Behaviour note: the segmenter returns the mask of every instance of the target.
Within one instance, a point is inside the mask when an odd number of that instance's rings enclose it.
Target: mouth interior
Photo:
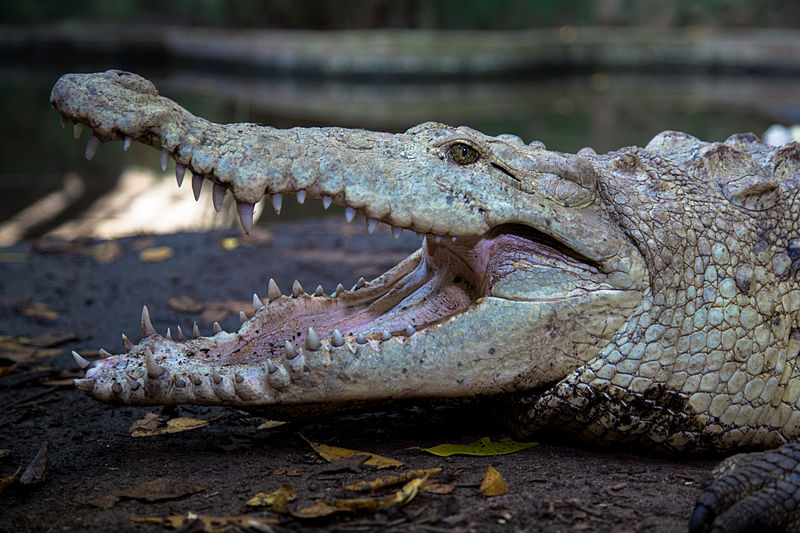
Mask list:
[[[336,329],[346,340],[353,341],[360,335],[362,341],[387,341],[389,337],[401,340],[417,332],[422,332],[450,319],[491,295],[494,287],[522,268],[532,271],[532,275],[546,276],[554,270],[562,277],[585,279],[598,271],[597,266],[576,252],[532,229],[522,226],[508,225],[497,228],[480,238],[436,239],[428,236],[419,250],[373,281],[336,296],[319,296],[281,297],[262,309],[242,328],[249,328],[249,334],[240,336],[244,343],[227,358],[217,359],[216,364],[241,363],[259,354],[276,357],[284,353],[286,340],[296,346],[302,346],[309,327],[321,339],[331,337]]]

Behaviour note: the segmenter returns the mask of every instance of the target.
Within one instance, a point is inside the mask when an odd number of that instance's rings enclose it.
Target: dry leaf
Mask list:
[[[421,488],[422,491],[437,494],[444,495],[452,493],[455,489],[454,485],[448,484],[441,484],[428,480]]]
[[[335,513],[348,511],[349,509],[337,507],[322,501],[317,501],[314,505],[297,511],[289,511],[292,517],[304,519],[311,519],[324,517]]]
[[[51,357],[57,356],[62,354],[62,350],[55,348],[43,348],[31,345],[31,339],[23,337],[6,337],[0,336],[0,357],[6,358],[18,363],[32,362]]]
[[[16,311],[23,316],[45,320],[54,320],[58,318],[60,314],[43,303],[33,301],[29,301],[21,303],[16,306]]]
[[[496,443],[491,441],[489,437],[484,437],[473,443],[465,445],[453,444],[443,444],[428,448],[423,448],[422,450],[438,456],[448,456],[458,454],[480,456],[488,456],[509,454],[539,445],[537,442],[523,443],[514,441],[509,438],[505,438]]]
[[[416,478],[406,483],[401,490],[388,498],[380,500],[369,498],[361,498],[330,501],[324,501],[324,503],[331,506],[353,510],[365,510],[372,511],[394,505],[403,506],[410,502],[418,493],[420,488],[427,480],[427,476]]]
[[[345,490],[356,491],[371,491],[379,490],[383,488],[408,482],[410,480],[417,477],[434,477],[442,472],[442,468],[427,469],[412,470],[393,475],[379,477],[370,482],[364,481],[360,481],[344,486]]]
[[[117,241],[109,240],[97,244],[91,247],[89,254],[97,263],[106,264],[113,262],[121,256],[124,251]]]
[[[498,471],[490,465],[487,469],[485,476],[480,486],[479,492],[485,496],[489,497],[502,495],[508,493],[508,486]]]
[[[19,479],[20,483],[24,485],[32,485],[41,483],[44,479],[45,472],[47,467],[49,438],[46,438],[37,454],[21,475]]]
[[[195,298],[191,296],[184,295],[170,298],[168,303],[171,308],[179,312],[194,314],[199,313],[203,311],[204,305]]]
[[[141,437],[147,437],[165,434],[182,432],[201,428],[207,426],[209,421],[190,417],[180,417],[171,419],[166,422],[166,427],[162,427],[153,429],[138,427],[132,431],[131,436],[136,438]]]
[[[115,494],[119,497],[123,497],[148,501],[149,502],[179,498],[187,495],[206,490],[208,486],[196,483],[164,477],[160,477],[128,488]]]
[[[140,261],[145,262],[160,262],[173,257],[174,253],[172,248],[168,246],[158,246],[160,247],[146,248],[140,252],[139,257]]]
[[[370,466],[375,466],[380,469],[385,468],[403,466],[403,463],[397,460],[380,456],[369,452],[357,451],[334,446],[329,446],[324,444],[313,442],[307,439],[301,434],[300,436],[322,457],[330,462],[339,459],[349,457],[355,455],[366,455],[370,457],[363,463]]]
[[[281,426],[288,423],[284,421],[268,420],[258,426],[256,430],[263,430],[270,429]]]
[[[18,476],[22,470],[22,466],[19,466],[17,470],[12,474],[0,476],[0,493],[2,493],[5,489],[16,481]]]
[[[270,493],[259,492],[252,498],[246,502],[246,505],[251,506],[264,506],[266,505],[273,506],[277,501],[279,506],[285,507],[285,504],[296,499],[296,494],[292,486],[288,484],[283,484],[281,487]]]
[[[144,417],[140,419],[133,422],[128,430],[132,434],[138,430],[146,430],[151,431],[156,429],[160,423],[162,419],[162,417],[152,412],[147,412]]]
[[[164,518],[154,517],[132,518],[131,521],[137,523],[146,523],[158,525],[173,529],[179,529],[192,523],[190,531],[209,533],[223,533],[233,528],[237,530],[270,531],[269,526],[279,523],[277,519],[243,515],[244,516],[215,516],[199,515],[190,512],[186,515],[169,516]],[[194,529],[195,521],[202,525],[202,529]]]

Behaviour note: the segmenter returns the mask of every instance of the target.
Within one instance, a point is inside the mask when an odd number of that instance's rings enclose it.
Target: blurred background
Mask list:
[[[685,131],[705,140],[723,140],[735,132],[752,131],[761,136],[772,124],[800,124],[800,3],[792,0],[639,0],[408,0],[183,0],[168,2],[148,0],[0,2],[0,112],[3,121],[0,175],[0,247],[43,235],[111,237],[148,232],[174,232],[224,226],[235,221],[229,209],[216,216],[207,197],[196,204],[186,184],[178,191],[171,169],[161,174],[158,151],[139,145],[124,153],[119,142],[103,145],[91,163],[82,159],[88,132],[76,143],[48,103],[49,90],[61,74],[118,68],[134,71],[152,80],[160,91],[194,113],[217,122],[255,122],[280,127],[333,125],[400,132],[427,120],[470,126],[488,134],[513,133],[527,141],[540,140],[550,149],[571,152],[590,145],[600,153],[628,145],[643,145],[665,128]],[[339,212],[286,201],[280,219]],[[275,219],[269,207],[260,222],[267,225]]]

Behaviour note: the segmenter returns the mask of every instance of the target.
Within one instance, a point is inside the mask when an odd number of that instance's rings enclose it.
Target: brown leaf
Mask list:
[[[380,469],[385,468],[403,466],[403,463],[397,460],[381,456],[368,452],[359,451],[313,442],[307,439],[301,434],[300,435],[321,457],[330,462],[339,459],[356,455],[366,455],[370,457],[363,463],[370,466],[375,466]]]
[[[325,504],[335,507],[343,508],[351,510],[364,510],[373,511],[382,508],[394,505],[403,506],[410,502],[418,494],[420,487],[427,481],[427,477],[416,478],[406,483],[401,490],[390,497],[385,499],[360,498],[330,501],[324,501]]]
[[[441,484],[431,481],[427,481],[421,488],[422,491],[430,493],[444,495],[452,493],[454,490],[454,485],[448,484]]]
[[[346,472],[359,473],[361,470],[360,466],[370,457],[367,455],[357,454],[335,460],[326,465],[321,466],[317,472],[320,474],[324,473],[331,474],[331,473]]]
[[[309,507],[301,509],[297,511],[289,511],[292,517],[304,519],[311,519],[324,517],[336,513],[348,511],[351,509],[337,507],[322,501],[317,501],[315,504]]]
[[[19,479],[20,483],[24,485],[31,485],[38,484],[44,481],[44,477],[47,466],[49,438],[44,440],[44,441],[38,453],[27,467]]]
[[[133,422],[128,430],[132,434],[138,430],[155,430],[161,422],[162,417],[152,412],[147,412],[144,417],[140,419]]]
[[[158,427],[153,429],[138,427],[131,432],[131,436],[136,438],[143,437],[147,437],[192,430],[201,428],[207,426],[209,421],[190,417],[180,417],[171,419],[166,422],[166,427]]]
[[[113,508],[115,504],[120,500],[116,495],[112,494],[107,494],[107,495],[85,502],[86,503],[100,508],[106,510]]]
[[[221,533],[229,531],[233,528],[237,530],[270,531],[269,526],[279,523],[278,519],[245,515],[239,516],[217,516],[199,515],[191,512],[186,515],[178,515],[161,518],[155,517],[131,518],[131,522],[159,525],[173,529],[191,528],[190,531],[201,531],[205,533]],[[196,524],[203,529],[194,529]]]
[[[109,240],[98,243],[90,248],[89,254],[97,263],[104,264],[108,264],[113,262],[121,256],[123,252],[123,250],[119,243],[113,240]]]
[[[29,300],[28,301],[20,303],[16,305],[16,311],[23,316],[45,320],[56,320],[59,316],[58,312],[52,309],[43,303]]]
[[[186,481],[163,477],[159,477],[150,481],[133,486],[116,493],[116,497],[123,497],[148,501],[149,502],[174,499],[178,498],[206,490],[210,486]]]
[[[263,506],[267,505],[277,507],[276,512],[286,512],[288,502],[292,501],[296,499],[296,494],[292,486],[284,483],[281,487],[270,493],[259,492],[252,498],[245,503],[249,506]]]
[[[140,262],[160,262],[173,257],[174,253],[172,248],[168,246],[158,246],[160,247],[147,248],[142,250],[139,255]]]
[[[202,312],[204,308],[204,305],[192,296],[185,295],[174,297],[169,299],[168,303],[171,308],[179,312],[194,314]]]
[[[417,477],[434,477],[442,472],[442,468],[434,468],[432,469],[422,469],[405,471],[395,475],[390,475],[379,477],[370,482],[364,481],[360,481],[344,486],[345,490],[356,491],[373,491],[383,489],[383,488],[408,482],[410,480]]]
[[[2,493],[5,489],[16,481],[18,476],[22,470],[22,466],[19,466],[17,470],[13,474],[9,474],[0,476],[0,493]]]
[[[501,475],[497,470],[490,465],[487,469],[485,476],[478,491],[485,496],[496,496],[506,494],[508,491],[508,487]]]

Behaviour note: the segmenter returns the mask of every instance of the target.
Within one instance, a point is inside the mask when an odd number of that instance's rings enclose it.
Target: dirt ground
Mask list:
[[[273,276],[285,291],[297,277],[308,290],[321,283],[328,293],[340,282],[349,287],[360,275],[369,279],[390,267],[417,245],[410,233],[395,242],[386,231],[368,237],[360,226],[325,220],[273,224],[262,243],[224,251],[219,245],[220,238],[239,235],[236,231],[129,238],[114,244],[34,242],[0,250],[0,335],[33,338],[50,332],[73,333],[76,339],[48,348],[0,346],[0,357],[28,357],[0,382],[0,451],[0,478],[28,465],[47,440],[47,463],[40,483],[11,483],[0,494],[0,531],[160,531],[163,525],[135,522],[131,518],[195,514],[221,517],[245,515],[266,519],[239,528],[254,531],[664,531],[684,530],[696,496],[707,480],[713,460],[687,460],[649,456],[640,451],[594,449],[541,434],[538,446],[514,454],[486,457],[428,455],[417,448],[446,443],[469,443],[486,436],[496,440],[509,436],[500,424],[471,410],[448,408],[405,408],[400,411],[332,417],[324,420],[257,429],[265,420],[231,409],[188,406],[171,409],[115,407],[92,401],[65,380],[78,374],[69,352],[74,348],[94,359],[97,347],[120,352],[120,331],[138,340],[140,305],[148,304],[157,331],[180,324],[186,332],[197,319],[205,335],[212,329],[200,315],[175,311],[167,302],[174,296],[191,295],[202,302],[249,301],[254,291],[265,296],[267,279]],[[453,488],[449,495],[422,491],[405,506],[372,511],[343,512],[320,518],[299,518],[244,504],[253,496],[290,483],[298,497],[289,507],[298,511],[318,499],[353,498],[341,488],[356,480],[371,480],[388,472],[350,460],[326,463],[299,434],[312,441],[375,453],[402,461],[406,469],[441,468],[438,484]],[[195,493],[158,501],[123,498],[108,510],[89,502],[160,477],[197,484]],[[148,413],[210,420],[206,428],[138,439],[130,436],[130,426]],[[488,465],[497,469],[509,487],[505,495],[487,497],[478,492]],[[175,255],[163,261],[142,262],[141,249],[168,246]],[[221,322],[225,330],[239,327],[236,312]],[[199,521],[187,523],[183,531],[203,531]]]

